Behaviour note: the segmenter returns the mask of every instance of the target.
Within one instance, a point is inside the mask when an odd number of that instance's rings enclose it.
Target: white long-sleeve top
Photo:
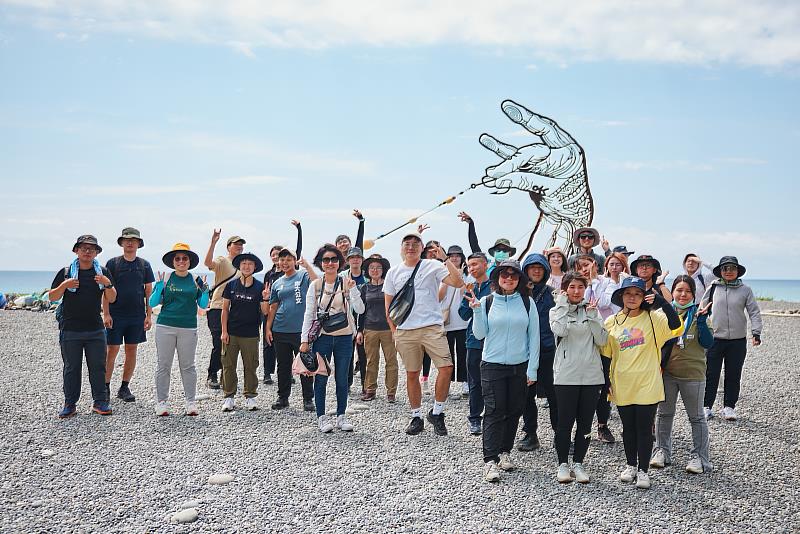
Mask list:
[[[356,331],[353,314],[351,310],[357,314],[365,313],[365,306],[362,300],[359,288],[355,286],[348,291],[343,286],[344,280],[340,281],[336,294],[331,294],[336,283],[326,283],[322,277],[310,284],[306,296],[306,305],[301,335],[301,342],[307,342],[312,321],[316,318],[319,307],[324,311],[330,302],[332,303],[328,311],[331,315],[338,312],[345,312],[348,320],[348,326],[335,332],[322,331],[324,334],[333,336],[354,335]],[[319,293],[324,282],[324,294],[320,300]]]

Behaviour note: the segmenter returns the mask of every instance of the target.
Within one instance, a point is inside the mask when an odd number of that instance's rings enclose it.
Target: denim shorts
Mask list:
[[[142,343],[146,341],[146,334],[144,328],[144,317],[138,318],[113,317],[113,328],[106,330],[106,335],[107,345],[111,345],[134,344]]]

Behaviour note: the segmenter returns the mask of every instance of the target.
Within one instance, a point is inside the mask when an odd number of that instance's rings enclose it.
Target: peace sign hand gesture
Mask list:
[[[157,273],[158,280],[156,281],[164,283],[165,278],[165,272],[159,271]]]
[[[476,309],[481,307],[480,300],[476,298],[475,294],[471,291],[467,291],[465,294],[465,298],[466,298],[471,309]]]

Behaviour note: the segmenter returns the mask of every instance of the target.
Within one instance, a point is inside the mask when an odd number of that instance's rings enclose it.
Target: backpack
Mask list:
[[[117,256],[107,263],[107,268],[112,275],[112,276],[116,281],[118,270],[120,263],[124,257],[122,256]],[[138,256],[135,259],[136,269],[145,272],[146,270],[145,260]]]
[[[486,297],[486,314],[488,320],[488,315],[493,302],[494,293],[492,293]],[[531,306],[529,298],[523,298],[523,304],[525,308],[528,315],[530,316],[530,310]]]
[[[64,294],[62,297],[55,311],[55,317],[58,324],[59,330],[63,329],[64,318],[63,316],[63,312]],[[64,277],[66,280],[69,276],[70,268],[72,266],[66,266],[64,269]]]

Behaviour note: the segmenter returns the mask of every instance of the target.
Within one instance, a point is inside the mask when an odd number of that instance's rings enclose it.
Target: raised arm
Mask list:
[[[462,221],[468,223],[468,239],[472,254],[473,253],[478,252],[482,252],[478,240],[475,228],[474,221],[466,212],[460,212],[459,217]]]
[[[295,226],[297,230],[296,256],[296,258],[302,258],[302,231],[301,224],[299,220],[291,220],[291,224]]]
[[[359,210],[355,209],[352,214],[359,220],[359,222],[356,239],[355,246],[359,248],[363,251],[364,231],[365,220],[362,214]]]
[[[209,269],[213,271],[214,267],[213,257],[216,244],[219,240],[221,233],[221,228],[219,229],[214,229],[212,235],[209,247],[206,255],[204,261],[204,265]]]

